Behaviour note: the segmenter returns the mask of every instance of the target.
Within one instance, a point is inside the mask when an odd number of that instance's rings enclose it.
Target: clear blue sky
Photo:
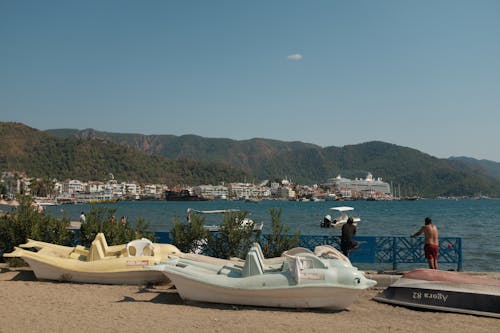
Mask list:
[[[152,134],[186,134],[242,140],[256,137],[313,143],[322,146],[340,146],[378,140],[413,148],[437,157],[466,156],[500,162],[500,1],[423,0],[363,1],[237,1],[172,1],[70,1],[22,1],[0,0],[0,121],[17,121],[41,130],[59,128],[94,129],[114,132]]]

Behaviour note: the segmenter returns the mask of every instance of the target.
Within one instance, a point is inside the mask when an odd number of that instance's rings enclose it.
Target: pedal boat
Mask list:
[[[175,246],[168,244],[156,244],[145,238],[132,241],[126,244],[112,246],[108,246],[104,235],[100,232],[87,250],[84,246],[68,247],[32,240],[15,248],[13,252],[4,254],[4,257],[19,257],[28,263],[37,278],[41,280],[50,280],[105,284],[141,284],[169,282],[165,275],[158,272],[144,269],[145,266],[154,265],[167,260],[169,255],[178,255],[182,253]],[[37,253],[27,249],[37,249]]]
[[[282,257],[271,262],[265,262],[259,247],[254,245],[249,251],[243,264],[233,263],[219,264],[211,263],[207,260],[201,260],[173,257],[164,264],[146,267],[146,268],[164,273],[175,285],[181,298],[188,301],[272,307],[299,308],[326,308],[334,310],[342,310],[351,305],[364,290],[375,285],[375,281],[366,278],[363,272],[352,266],[347,258],[336,257],[329,251],[339,252],[333,248],[329,249],[322,248],[323,253],[319,256],[306,249],[299,248],[290,250],[284,253]]]
[[[500,280],[471,275],[465,273],[425,269],[416,269],[408,272],[374,298],[374,300],[385,303],[415,308],[468,314],[500,318]]]

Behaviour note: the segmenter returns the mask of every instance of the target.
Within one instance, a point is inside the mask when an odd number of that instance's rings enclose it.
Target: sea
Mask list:
[[[81,211],[89,213],[93,205],[107,207],[116,209],[116,218],[126,217],[130,224],[140,218],[147,222],[151,231],[171,231],[174,219],[185,222],[188,208],[199,210],[238,209],[246,211],[255,222],[264,222],[264,233],[270,233],[270,208],[281,209],[281,222],[289,228],[290,232],[297,230],[303,235],[340,235],[340,230],[334,228],[326,229],[319,226],[325,214],[337,215],[329,208],[339,206],[349,206],[354,208],[354,215],[362,217],[358,227],[357,236],[409,236],[417,231],[424,223],[425,217],[430,217],[438,228],[441,237],[462,237],[463,257],[463,271],[500,271],[500,199],[485,199],[429,200],[425,199],[410,201],[343,201],[305,202],[270,200],[255,202],[221,200],[188,202],[162,201],[123,201],[105,204],[77,204],[50,206],[46,207],[46,213],[56,217],[66,216],[71,220],[78,220]],[[207,224],[217,224],[221,222],[222,216],[208,217]],[[220,221],[209,221],[215,218]]]

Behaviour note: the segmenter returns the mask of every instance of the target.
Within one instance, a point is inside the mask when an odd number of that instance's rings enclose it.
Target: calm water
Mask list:
[[[341,232],[336,229],[323,229],[318,226],[326,213],[335,216],[329,208],[335,206],[347,205],[353,207],[362,220],[358,226],[358,236],[408,236],[418,230],[426,216],[430,216],[439,229],[441,237],[461,237],[463,248],[463,269],[474,271],[500,271],[500,200],[484,200],[429,200],[407,201],[363,201],[341,202],[308,202],[264,201],[257,203],[248,203],[240,201],[172,202],[163,201],[129,202],[120,202],[103,206],[117,208],[116,217],[127,216],[129,222],[133,222],[139,217],[144,218],[153,231],[170,231],[173,219],[177,217],[181,221],[185,221],[187,207],[202,210],[225,209],[239,209],[248,211],[255,222],[264,222],[264,232],[268,232],[270,225],[269,208],[282,208],[281,222],[289,226],[291,231],[298,230],[303,234],[319,234],[330,233],[337,236]],[[64,213],[72,220],[78,220],[81,211],[90,211],[91,205],[64,205],[49,207],[47,212],[53,216],[60,216]],[[208,223],[217,223],[223,217],[219,216],[214,220],[209,219]]]

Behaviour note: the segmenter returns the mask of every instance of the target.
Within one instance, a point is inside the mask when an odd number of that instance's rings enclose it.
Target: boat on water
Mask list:
[[[180,192],[172,191],[166,191],[165,194],[165,200],[168,201],[206,201],[207,199],[192,193],[188,190],[181,190]]]
[[[272,263],[266,262],[258,245],[254,245],[250,249],[243,263],[210,263],[205,260],[194,260],[183,258],[172,258],[163,264],[146,267],[152,270],[164,273],[175,285],[182,299],[191,301],[272,307],[299,308],[326,308],[334,310],[342,310],[350,306],[364,290],[375,285],[376,281],[366,278],[363,272],[352,266],[349,260],[334,248],[323,246],[317,253],[313,253],[309,250],[301,248],[292,249],[286,252]]]
[[[187,210],[188,220],[190,220],[190,214],[194,213],[202,215],[213,215],[237,213],[241,210],[233,209],[211,210],[199,210],[188,208]],[[264,224],[263,222],[257,223],[251,219],[246,217],[237,222],[243,227],[248,227],[246,226],[253,227],[253,231],[262,231]],[[211,232],[217,232],[221,229],[219,224],[208,224],[203,227]]]
[[[168,255],[177,255],[181,253],[174,245],[153,243],[148,239],[144,238],[132,241],[126,244],[112,246],[108,246],[103,234],[99,233],[88,249],[82,246],[69,247],[32,240],[20,245],[12,253],[4,253],[3,257],[19,257],[28,263],[37,278],[41,280],[51,280],[106,284],[143,284],[165,282],[169,281],[164,275],[153,271],[144,269],[145,266],[157,264],[168,259]]]
[[[416,269],[408,272],[374,298],[375,301],[409,307],[440,311],[460,313],[500,318],[500,280],[471,275],[465,273],[425,269]]]
[[[34,200],[34,204],[40,206],[44,207],[49,206],[56,206],[60,204],[54,199],[46,198],[37,198]]]
[[[320,225],[321,228],[327,228],[334,227],[340,229],[343,225],[347,223],[347,218],[352,217],[353,219],[354,225],[358,226],[357,225],[361,220],[360,216],[351,216],[350,212],[354,211],[354,207],[342,206],[337,207],[333,207],[329,209],[336,211],[338,215],[332,219],[332,216],[328,214],[326,215]]]

